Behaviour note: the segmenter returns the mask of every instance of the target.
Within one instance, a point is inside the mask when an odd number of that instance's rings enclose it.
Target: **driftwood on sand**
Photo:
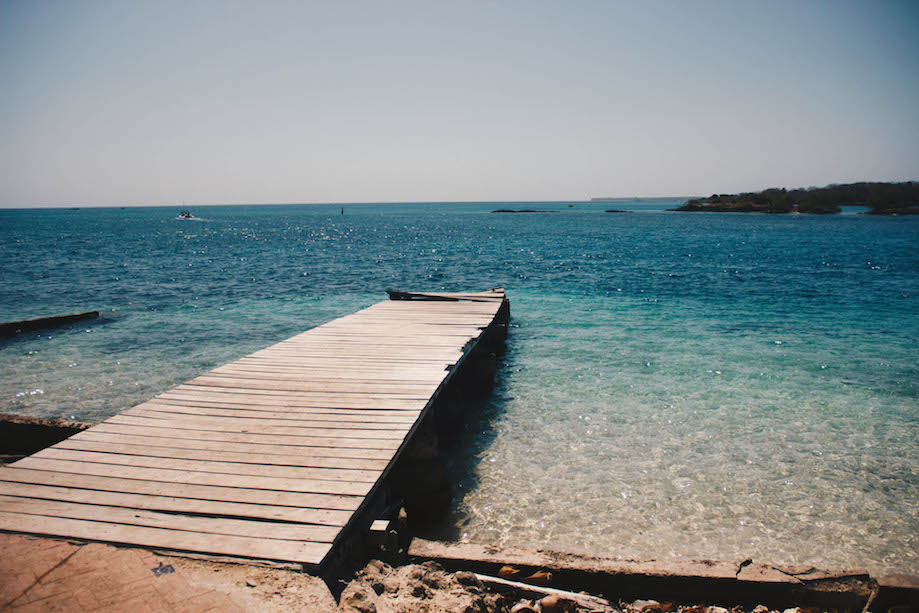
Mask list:
[[[551,595],[560,597],[571,601],[592,611],[611,612],[617,611],[609,601],[598,597],[547,587],[538,586],[511,580],[475,573],[476,577],[486,586],[500,592],[514,591],[528,597],[535,598],[540,598]]]

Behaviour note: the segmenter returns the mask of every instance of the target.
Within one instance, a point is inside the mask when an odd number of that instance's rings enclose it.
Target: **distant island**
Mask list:
[[[910,181],[897,183],[865,182],[846,184],[834,184],[823,187],[800,188],[796,189],[772,188],[761,191],[736,194],[714,194],[710,197],[693,199],[680,207],[669,210],[688,212],[733,212],[783,214],[791,213],[814,214],[839,214],[842,206],[860,206],[869,208],[865,215],[919,215],[919,182]]]
[[[512,209],[499,209],[491,211],[493,213],[555,213],[560,212],[553,210],[544,210],[524,209],[520,209],[516,210]]]

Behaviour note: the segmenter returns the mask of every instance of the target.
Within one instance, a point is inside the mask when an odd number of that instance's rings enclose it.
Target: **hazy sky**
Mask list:
[[[132,204],[577,199],[606,195],[691,195],[779,186],[805,186],[857,180],[919,180],[919,1],[671,1],[343,2],[0,0],[0,207],[76,204]]]

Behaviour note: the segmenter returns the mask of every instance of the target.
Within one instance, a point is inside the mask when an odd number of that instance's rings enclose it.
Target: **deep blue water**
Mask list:
[[[461,485],[455,516],[456,536],[470,540],[563,547],[626,557],[732,557],[919,572],[916,536],[919,532],[919,219],[859,216],[784,216],[666,213],[672,202],[611,203],[371,204],[339,206],[194,207],[199,221],[176,220],[178,208],[0,210],[0,321],[95,309],[105,312],[105,320],[4,342],[0,347],[0,411],[100,420],[222,363],[385,298],[384,289],[470,290],[504,286],[512,300],[513,327],[495,395],[469,424],[463,445],[452,452],[452,472]],[[496,208],[542,208],[557,213],[502,215],[488,212]],[[632,214],[603,214],[605,208],[635,210]]]

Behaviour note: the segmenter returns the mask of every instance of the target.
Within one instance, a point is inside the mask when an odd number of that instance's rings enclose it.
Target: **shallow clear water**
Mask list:
[[[454,517],[454,536],[475,541],[575,549],[622,557],[736,558],[919,572],[919,372],[919,220],[848,215],[826,217],[664,213],[667,202],[640,203],[383,205],[320,206],[196,207],[200,221],[176,221],[177,208],[0,211],[0,321],[99,308],[105,320],[0,343],[0,411],[99,420],[239,356],[385,298],[384,288],[465,290],[504,286],[511,298],[513,324],[495,395],[469,421],[463,444],[451,451],[451,472],[461,486]],[[553,214],[494,215],[493,208],[560,209]],[[605,214],[604,208],[635,209],[635,214]]]

